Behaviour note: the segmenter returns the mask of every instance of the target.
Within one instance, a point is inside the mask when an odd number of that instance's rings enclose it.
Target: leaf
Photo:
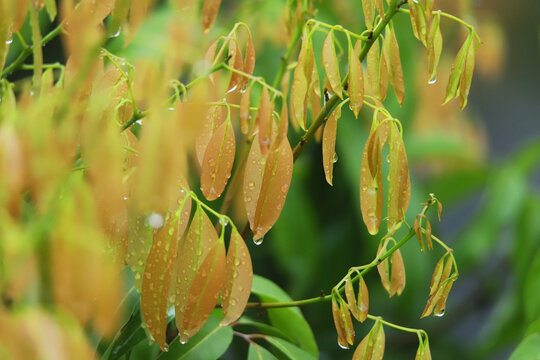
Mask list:
[[[452,65],[451,71],[446,90],[446,96],[443,105],[450,101],[453,98],[457,97],[464,68],[466,60],[467,54],[469,53],[469,49],[473,44],[473,35],[472,31],[471,31],[460,49]]]
[[[467,104],[469,92],[471,86],[474,69],[475,61],[475,51],[474,42],[472,42],[468,49],[465,59],[464,69],[461,75],[460,84],[460,109],[463,110]]]
[[[218,11],[220,6],[221,0],[205,0],[203,5],[202,14],[202,21],[203,33],[208,33],[212,27],[216,19]]]
[[[318,352],[317,345],[315,341],[313,333],[298,307],[292,307],[290,308],[282,308],[268,309],[268,314],[271,324],[278,329],[294,340],[295,344],[316,358],[318,358]],[[254,275],[252,289],[252,293],[256,294],[262,302],[284,302],[292,300],[284,291],[275,284],[269,280],[256,275]]]
[[[425,47],[426,43],[426,37],[427,29],[426,31],[427,21],[425,16],[425,12],[422,9],[421,5],[414,0],[408,0],[408,2],[410,13],[411,24],[413,31],[414,36],[424,44]]]
[[[303,349],[298,347],[295,345],[280,338],[270,337],[266,337],[265,339],[276,348],[283,354],[285,359],[294,360],[313,360],[317,358]]]
[[[322,150],[323,164],[326,180],[328,184],[332,185],[333,172],[333,166],[337,155],[335,149],[337,126],[338,119],[341,117],[341,106],[337,106],[332,113],[328,119],[324,127],[323,133]]]
[[[209,142],[204,155],[201,170],[201,189],[205,197],[209,200],[215,200],[221,195],[230,177],[235,155],[236,146],[234,132],[231,121],[228,119],[217,128]]]
[[[386,54],[386,58],[388,61],[388,69],[390,80],[396,94],[399,104],[402,105],[404,100],[405,94],[402,66],[401,64],[399,48],[393,27],[387,27],[386,36],[384,40],[384,47]]]
[[[334,323],[336,329],[337,335],[337,340],[338,344],[341,348],[348,349],[349,345],[348,345],[346,329],[345,320],[342,316],[340,302],[339,304],[339,299],[332,295],[332,312]]]
[[[164,352],[157,358],[160,360],[212,360],[220,358],[225,352],[231,343],[233,338],[233,331],[231,327],[225,327],[219,326],[220,318],[220,310],[214,310],[201,330],[189,340],[185,345],[176,340],[171,343],[168,352]]]
[[[184,326],[183,332],[179,331],[180,337],[180,341],[187,341],[187,339],[197,333],[207,320],[217,303],[223,285],[226,265],[225,251],[223,239],[220,239],[213,247],[203,261],[192,283],[183,320]]]
[[[256,121],[259,132],[258,136],[261,153],[264,157],[269,150],[271,146],[273,122],[272,121],[272,106],[268,90],[266,87],[263,87]]]
[[[184,333],[184,317],[188,303],[190,290],[201,264],[215,244],[220,241],[215,231],[215,228],[202,208],[198,206],[186,236],[179,250],[179,254],[177,259],[175,313],[176,324],[180,334]]]
[[[382,102],[386,96],[386,86],[388,78],[386,61],[384,52],[380,52],[379,40],[375,40],[367,55],[367,81],[369,92],[372,95],[376,97]]]
[[[250,318],[244,315],[236,322],[235,328],[244,326],[250,329],[247,331],[253,331],[253,328],[255,328],[257,332],[263,334],[275,337],[279,337],[291,342],[293,341],[290,337],[286,335],[280,330],[273,326],[269,324],[258,321],[253,320]]]
[[[302,130],[306,131],[306,106],[305,101],[308,88],[307,76],[306,78],[305,70],[306,58],[309,45],[309,40],[307,35],[307,31],[304,31],[302,45],[298,57],[297,65],[294,71],[291,92],[291,117],[293,121],[299,125]]]
[[[334,92],[340,99],[343,99],[341,80],[339,72],[339,65],[336,53],[334,42],[334,32],[335,31],[331,30],[326,37],[323,44],[322,53],[322,60],[323,64],[327,77]]]
[[[229,55],[230,59],[229,61],[229,65],[236,70],[240,71],[244,71],[244,65],[242,59],[242,53],[239,46],[237,38],[233,38],[229,43]],[[240,91],[243,86],[243,83],[248,80],[244,76],[239,73],[235,72],[231,72],[231,76],[228,87],[228,93],[234,93]]]
[[[357,118],[361,108],[362,108],[364,99],[364,85],[363,68],[359,58],[361,47],[361,41],[358,39],[353,50],[350,46],[349,49],[349,69],[348,88],[350,99],[350,107],[354,114],[356,118]]]
[[[419,243],[420,248],[422,252],[425,252],[425,248],[423,239],[422,230],[418,219],[422,217],[421,213],[420,215],[419,213],[415,218],[414,226],[414,230]]]
[[[376,321],[374,325],[370,331],[362,340],[355,351],[353,355],[353,360],[362,360],[366,359],[373,360],[382,360],[384,352],[385,342],[385,336],[383,326],[380,321]]]
[[[358,320],[361,322],[365,321],[367,317],[369,309],[369,296],[368,289],[362,276],[360,274],[359,284],[359,288],[357,301],[359,312],[359,316]]]
[[[383,4],[383,0],[375,0],[375,5],[380,16],[384,21],[385,19],[384,8]]]
[[[533,333],[521,341],[517,347],[512,353],[509,359],[512,360],[540,360],[540,334],[536,333]]]
[[[256,135],[253,141],[246,165],[246,169],[244,177],[244,198],[247,216],[254,235],[255,240],[263,237],[276,221],[283,207],[290,184],[292,176],[293,162],[293,155],[288,141],[285,137],[280,144],[275,144],[267,156],[263,156],[258,145],[258,135]]]
[[[180,214],[183,209],[179,209],[178,216],[171,214],[165,225],[156,231],[151,249],[147,259],[142,285],[141,298],[141,310],[150,333],[162,350],[166,348],[166,332],[169,289],[176,259],[178,242],[181,235],[178,231],[178,225]]]
[[[382,168],[381,145],[379,139],[379,131],[380,127],[377,127],[370,135],[363,150],[361,166],[360,185],[360,200],[362,216],[368,230],[371,235],[377,234],[382,218],[383,193],[382,174]]]
[[[210,70],[213,64],[214,64],[217,46],[219,41],[219,39],[215,41],[214,41],[208,49],[205,55],[205,60],[207,68]],[[211,81],[212,84],[215,84],[215,73],[211,74],[209,74],[208,77]],[[222,45],[225,46],[225,44]]]
[[[355,332],[352,323],[351,315],[349,310],[344,300],[340,298],[340,314],[342,321],[344,325],[345,334],[345,338],[347,342],[349,345],[353,345],[354,343]]]
[[[222,106],[213,106],[208,109],[204,118],[202,128],[196,139],[195,148],[198,161],[201,166],[202,166],[207,147],[215,132],[227,119],[227,109]]]
[[[422,317],[429,316],[433,312],[435,316],[441,316],[444,312],[446,300],[454,280],[449,278],[452,270],[453,264],[452,258],[448,255],[443,269],[436,291],[433,292],[430,288],[430,293],[433,293],[428,300],[427,304],[421,316]]]
[[[426,231],[426,240],[428,249],[433,249],[432,238],[432,232],[430,223],[428,219],[426,218],[425,217],[426,223],[425,227]]]
[[[115,360],[120,358],[139,343],[146,339],[146,335],[144,330],[141,326],[141,316],[140,307],[137,303],[133,312],[128,320],[121,329],[118,337],[116,337],[110,347],[110,354],[107,360]]]
[[[436,72],[437,68],[440,58],[442,50],[442,46],[443,40],[440,29],[440,14],[437,12],[437,16],[433,17],[429,29],[427,41],[428,72],[429,76],[429,82],[432,83],[436,80]]]
[[[56,17],[57,13],[56,1],[52,0],[44,0],[44,2],[47,12],[49,16],[50,21],[53,22]]]
[[[374,0],[362,0],[362,6],[365,20],[365,24],[368,30],[372,30],[373,28],[373,22],[375,17],[374,4]]]
[[[254,71],[256,59],[255,48],[253,42],[252,36],[250,31],[246,26],[247,36],[247,41],[245,53],[245,57],[243,72],[252,75]],[[246,77],[244,79],[244,85],[250,80]]]
[[[392,254],[391,261],[392,268],[391,273],[391,286],[390,284],[392,294],[396,293],[399,297],[404,289],[406,281],[405,269],[402,256],[399,249]]]
[[[270,352],[263,347],[254,342],[252,342],[249,346],[248,355],[247,359],[250,360],[277,360],[277,358]]]
[[[390,297],[395,293],[392,290],[390,272],[390,267],[389,260],[390,259],[386,258],[377,265],[377,269],[381,279],[381,282],[384,288],[388,293]],[[378,248],[377,255],[378,256],[386,252],[386,247],[382,247],[383,244],[381,243]]]
[[[426,341],[420,342],[415,358],[415,360],[431,360],[431,354],[429,346],[429,341],[428,339],[424,340]]]
[[[540,278],[538,275],[540,272],[540,251],[537,251],[530,263],[527,274],[524,280],[523,296],[524,300],[524,312],[527,320],[531,321],[540,317],[540,304],[537,300],[536,294],[538,294],[540,290]]]
[[[243,239],[235,228],[233,228],[231,234],[227,256],[225,275],[221,304],[223,309],[224,317],[220,325],[225,326],[237,320],[242,314],[244,310],[251,292],[251,287],[253,279],[253,273],[251,259],[247,248]]]
[[[251,114],[250,116],[251,94],[251,86],[248,86],[242,93],[240,103],[239,117],[240,119],[241,130],[243,134],[248,134],[249,130],[250,120]]]
[[[409,171],[406,152],[402,137],[395,123],[390,123],[390,137],[389,142],[390,146],[389,153],[389,160],[390,160],[388,177],[389,181],[388,200],[388,229],[391,229],[395,224],[399,223],[406,213],[410,199],[410,184]]]
[[[438,287],[440,283],[443,271],[444,263],[446,256],[443,256],[437,263],[432,276],[430,287],[430,291],[429,296],[433,295],[438,288]]]
[[[280,120],[278,129],[278,133],[276,137],[275,142],[277,144],[281,143],[283,140],[287,138],[288,126],[289,121],[288,116],[288,112],[286,104],[284,102],[280,118]]]
[[[348,305],[349,308],[353,316],[358,320],[359,318],[359,310],[352,282],[350,278],[351,277],[348,277],[345,282],[345,293]]]

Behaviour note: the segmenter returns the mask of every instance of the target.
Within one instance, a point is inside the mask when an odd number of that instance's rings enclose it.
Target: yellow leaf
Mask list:
[[[373,28],[373,22],[375,17],[374,4],[374,0],[362,0],[362,6],[365,20],[365,24],[368,30],[372,30]]]
[[[426,37],[427,29],[426,31],[427,21],[425,16],[425,12],[422,9],[421,5],[416,2],[416,0],[408,0],[408,3],[410,12],[411,24],[413,31],[414,36],[422,42],[425,47],[426,43]]]
[[[202,165],[205,153],[208,145],[213,136],[214,132],[218,129],[221,124],[223,124],[227,117],[227,109],[222,106],[211,106],[206,112],[203,122],[202,128],[196,139],[195,148],[198,161]]]
[[[231,67],[239,71],[244,71],[244,66],[242,58],[242,54],[238,42],[239,41],[235,38],[229,42],[229,58],[230,56],[229,64]],[[248,79],[239,73],[235,72],[231,72],[231,76],[230,81],[228,87],[228,93],[236,93],[240,91],[244,82]]]
[[[222,305],[224,316],[221,325],[225,326],[235,321],[242,315],[250,295],[253,277],[253,273],[251,259],[247,248],[243,239],[235,228],[233,228],[231,234],[227,257],[222,299]]]
[[[201,168],[201,188],[203,193],[208,200],[214,200],[218,198],[224,190],[230,176],[234,161],[236,145],[235,140],[234,131],[232,127],[231,121],[228,119],[218,127],[210,140],[206,149]]]
[[[212,248],[202,263],[195,277],[191,286],[187,308],[183,319],[184,331],[180,333],[180,341],[183,341],[197,333],[204,324],[216,306],[223,285],[226,265],[224,242],[221,238]]]
[[[323,164],[326,180],[332,186],[333,166],[337,155],[335,151],[336,134],[337,130],[337,124],[338,120],[341,116],[341,107],[337,106],[330,116],[327,121],[323,131],[322,153],[323,159]]]
[[[243,134],[247,134],[249,132],[250,118],[251,93],[251,86],[248,86],[242,93],[240,103],[240,109],[239,114],[240,120],[241,130]]]
[[[359,316],[358,320],[363,323],[367,317],[369,309],[369,296],[368,289],[362,276],[360,274],[359,284],[359,288],[357,302],[358,307],[359,311]]]
[[[385,19],[384,8],[383,4],[383,0],[375,0],[375,5],[380,16],[383,20]]]
[[[176,269],[176,285],[175,314],[176,324],[180,334],[184,334],[184,317],[186,313],[189,299],[190,290],[201,264],[211,250],[219,240],[214,227],[210,220],[202,208],[198,206],[186,236],[179,248]]]
[[[355,45],[353,50],[350,46],[349,51],[349,69],[348,88],[350,99],[350,107],[354,114],[357,119],[359,112],[363,105],[364,97],[364,87],[363,68],[359,58],[361,47],[361,42],[362,41],[358,40]]]
[[[208,33],[212,27],[216,19],[218,11],[220,6],[221,0],[205,0],[203,5],[202,14],[202,21],[203,33]]]
[[[464,69],[461,75],[460,84],[460,109],[463,110],[467,103],[469,92],[471,86],[474,69],[475,61],[475,48],[473,42],[469,47],[465,58]]]
[[[347,349],[348,347],[346,330],[345,329],[344,318],[342,317],[340,305],[338,304],[338,300],[332,297],[332,313],[335,327],[337,332],[338,338],[338,343],[340,347]]]
[[[384,42],[386,54],[386,58],[388,61],[388,69],[391,83],[394,88],[398,102],[402,105],[404,100],[405,94],[402,66],[401,64],[399,48],[395,35],[393,27],[388,28]]]
[[[389,158],[390,162],[389,167],[389,180],[388,203],[388,229],[390,229],[404,217],[410,201],[410,182],[407,158],[402,137],[396,124],[392,122],[390,125],[390,141]]]
[[[326,37],[323,44],[322,53],[322,60],[323,64],[327,77],[334,92],[341,100],[343,97],[342,90],[341,79],[339,71],[339,65],[336,53],[334,42],[334,33],[332,29]]]
[[[382,175],[382,167],[381,146],[379,138],[379,131],[380,127],[377,127],[370,135],[363,150],[361,167],[360,182],[360,200],[362,216],[369,233],[373,235],[377,233],[382,219],[383,192]]]
[[[472,47],[474,47],[473,34],[471,30],[468,36],[459,51],[452,65],[451,71],[446,90],[446,96],[443,104],[445,104],[458,95],[462,81],[462,75],[465,71],[466,60],[469,55],[470,49]]]
[[[433,17],[429,28],[427,43],[428,70],[429,78],[429,82],[432,83],[436,80],[436,72],[442,50],[442,46],[443,40],[442,35],[440,29],[440,16],[438,13],[437,16]]]
[[[392,265],[391,274],[391,290],[392,294],[396,293],[399,297],[404,289],[406,281],[405,269],[402,256],[400,251],[398,248],[393,254],[391,258],[391,267]]]
[[[246,211],[250,226],[254,234],[254,240],[262,238],[267,231],[271,228],[281,213],[290,184],[292,175],[293,163],[293,155],[287,138],[285,138],[278,144],[274,143],[273,147],[266,156],[263,156],[258,145],[258,134],[253,141],[246,165],[243,188]]]

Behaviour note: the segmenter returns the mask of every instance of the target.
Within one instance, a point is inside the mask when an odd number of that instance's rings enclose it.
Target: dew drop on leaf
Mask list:
[[[263,242],[264,238],[262,237],[258,239],[253,239],[255,245],[261,245]]]

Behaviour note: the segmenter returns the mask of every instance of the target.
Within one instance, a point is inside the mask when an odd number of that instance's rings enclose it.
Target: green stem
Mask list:
[[[252,302],[247,304],[246,308],[279,308],[300,306],[331,301],[333,295],[329,295],[300,300],[285,302]],[[414,229],[410,229],[408,233],[397,243],[379,258],[377,262],[369,264],[365,269],[360,272],[361,273],[350,280],[354,283],[359,280],[360,276],[363,276],[373,269],[381,262],[390,256],[416,235]],[[344,294],[344,287],[339,290],[340,294]]]
[[[26,59],[33,53],[34,44],[30,45],[31,46],[24,47],[22,51],[16,59],[3,70],[0,77],[4,78],[20,68],[23,64]],[[56,37],[63,31],[61,23],[54,29],[42,38],[40,46],[45,46],[49,42]]]
[[[334,95],[326,102],[322,110],[295,147],[293,151],[294,161],[298,158],[302,152],[305,146],[313,137],[319,128],[325,121],[335,106],[340,100],[338,96]],[[398,12],[400,4],[398,4],[396,0],[393,0],[386,12],[384,19],[381,20],[373,31],[371,37],[364,43],[358,58],[363,61],[374,42],[376,41],[384,29],[388,24],[394,15]],[[344,88],[347,84],[349,74],[347,74],[342,81]]]

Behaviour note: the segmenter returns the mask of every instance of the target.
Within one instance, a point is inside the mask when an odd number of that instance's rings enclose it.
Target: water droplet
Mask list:
[[[340,348],[344,349],[348,349],[348,347],[344,345],[340,342],[338,340],[338,344]]]
[[[445,314],[445,309],[442,309],[441,311],[435,314],[435,316],[439,317],[443,317]]]
[[[179,340],[181,344],[186,344],[188,342],[189,338],[189,336],[187,332],[185,332],[180,335]]]
[[[432,77],[434,78],[430,79],[428,83],[431,84],[435,84],[437,80],[436,77]]]
[[[169,350],[169,345],[168,344],[164,344],[163,352],[164,350],[164,352],[168,352]]]
[[[338,160],[338,156],[336,152],[335,152],[333,156],[333,160],[332,158],[333,163],[336,163]]]
[[[390,163],[390,158],[388,154],[386,158],[387,163]]]
[[[283,184],[281,187],[281,191],[284,193],[286,193],[288,191],[289,185],[287,184]]]
[[[237,85],[235,85],[226,92],[229,93],[233,92],[237,89]]]
[[[164,220],[163,216],[157,213],[152,213],[148,216],[147,221],[148,225],[152,228],[154,229],[158,229],[164,226]]]
[[[135,279],[138,280],[142,277],[141,276],[140,273],[136,273],[134,276]]]
[[[176,109],[173,107],[168,107],[169,112],[170,111],[174,111]]]
[[[255,183],[253,181],[249,181],[251,182],[248,182],[248,188],[251,190],[255,189]]]
[[[220,225],[224,227],[226,227],[227,226],[229,222],[228,218],[223,217],[222,216],[219,220]]]
[[[253,239],[255,245],[261,245],[263,242],[264,238],[262,237],[258,239]]]
[[[7,45],[11,44],[13,41],[12,37],[11,39],[6,40],[5,43]]]
[[[108,36],[110,38],[115,38],[119,36],[121,32],[121,27],[118,27],[118,28],[115,33],[111,32]]]

